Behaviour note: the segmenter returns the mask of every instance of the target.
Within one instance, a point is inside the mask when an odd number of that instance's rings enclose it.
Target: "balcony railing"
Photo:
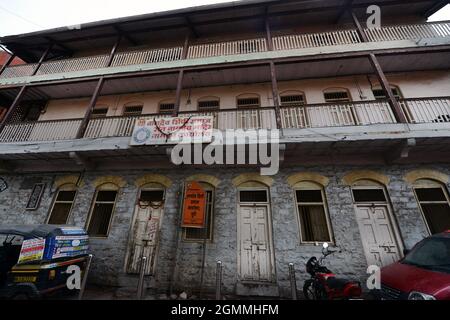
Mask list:
[[[369,102],[357,102],[351,103],[329,104],[308,105],[289,107],[284,107],[281,112],[283,128],[309,128],[326,127],[347,126],[364,125],[386,123],[396,123],[395,117],[387,101],[371,101]]]
[[[274,50],[284,50],[303,49],[315,47],[346,45],[363,42],[355,29],[333,31],[305,34],[291,34],[274,36],[272,40]],[[434,23],[388,26],[376,29],[365,29],[364,31],[371,42],[406,40],[418,40],[424,38],[437,38],[450,37],[450,22],[438,22]],[[267,39],[261,38],[211,43],[197,44],[189,46],[186,58],[190,59],[255,53],[268,51]],[[178,47],[153,49],[117,53],[112,62],[111,67],[176,61],[183,59],[183,46]],[[43,63],[39,69],[37,75],[53,74],[104,68],[107,63],[109,56],[105,55],[57,60]],[[31,76],[37,64],[24,65],[7,67],[0,78],[11,78]]]
[[[69,120],[61,120],[43,121],[31,122],[15,123],[6,125],[0,134],[0,142],[23,142],[44,141],[63,140],[74,139],[83,119],[71,119]]]
[[[286,129],[298,129],[371,125],[396,123],[396,119],[388,102],[384,100],[345,103],[287,106],[281,108],[282,127]],[[0,142],[14,142],[68,140],[75,138],[83,119],[70,119],[68,120],[60,120],[14,123],[6,125],[0,135]],[[197,112],[180,112],[181,116],[214,116],[214,127],[221,130],[232,129],[276,129],[276,117],[275,108],[271,107],[249,109],[225,109],[213,111]],[[400,102],[409,123],[436,123],[445,122],[450,124],[450,97],[441,97],[437,98],[405,99]],[[171,116],[162,114],[150,114],[137,116],[121,116],[90,119],[84,138],[131,137],[137,119],[142,118],[152,119]]]
[[[450,123],[450,97],[444,97],[440,98],[436,98],[430,99],[431,98],[415,99],[407,99],[401,100],[401,104],[406,115],[410,123],[444,123],[442,122]]]

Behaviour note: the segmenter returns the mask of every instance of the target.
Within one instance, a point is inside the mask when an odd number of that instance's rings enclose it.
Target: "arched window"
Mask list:
[[[383,100],[387,99],[385,92],[381,87],[374,87],[372,90],[373,93],[376,100]],[[400,100],[402,97],[401,92],[398,86],[391,85],[391,89],[394,96],[397,100]]]
[[[214,211],[215,191],[215,187],[209,183],[201,182],[200,183],[206,193],[206,208],[205,206],[207,227],[203,229],[185,228],[184,231],[184,240],[189,241],[202,241],[206,240],[211,241],[213,240],[214,228]]]
[[[259,94],[254,94],[248,93],[250,94],[242,94],[237,97],[237,108],[256,108],[260,107],[261,103]]]
[[[109,107],[105,105],[96,105],[94,109],[91,114],[91,118],[94,119],[101,118],[105,118],[107,115]]]
[[[220,108],[220,98],[216,97],[203,97],[199,99],[198,100],[198,110],[201,111],[212,111],[219,110]]]
[[[353,198],[355,204],[362,203],[388,203],[387,196],[384,186],[377,182],[372,180],[366,179],[362,179],[354,182],[352,189]]]
[[[450,210],[449,197],[445,186],[439,182],[429,179],[419,179],[414,184],[414,191],[429,230],[431,234],[436,234],[450,229]]]
[[[324,91],[324,98],[326,103],[346,103],[351,102],[351,97],[349,92],[348,89],[342,88],[329,88],[325,90]]]
[[[142,114],[143,110],[143,103],[138,101],[133,101],[135,102],[130,102],[125,104],[123,110],[123,116],[138,116]]]
[[[333,242],[333,238],[326,199],[326,195],[322,186],[314,182],[307,181],[303,181],[298,183],[294,186],[295,196],[298,213],[298,218],[301,242],[305,243],[328,242]]]
[[[47,223],[52,225],[56,225],[67,224],[69,217],[71,213],[76,196],[77,192],[77,187],[73,184],[64,184],[57,190],[50,213],[48,219]]]
[[[159,103],[159,113],[164,114],[171,114],[174,112],[175,108],[175,101],[171,99],[167,99],[169,100],[164,100]]]
[[[110,183],[105,183],[97,188],[93,201],[90,214],[87,225],[87,229],[90,236],[95,237],[106,237],[108,236],[117,200],[119,188],[117,185]]]
[[[306,101],[304,93],[300,91],[285,91],[280,94],[280,98],[281,106],[286,107],[293,107],[302,106],[306,104]]]

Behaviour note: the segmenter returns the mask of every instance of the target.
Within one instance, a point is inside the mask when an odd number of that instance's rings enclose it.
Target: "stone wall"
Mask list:
[[[226,293],[234,293],[238,278],[237,253],[237,190],[231,181],[239,175],[251,171],[247,169],[179,169],[175,170],[158,170],[154,172],[96,172],[84,174],[69,223],[81,226],[85,226],[95,190],[94,181],[101,176],[119,176],[127,183],[120,191],[108,239],[92,239],[91,246],[95,256],[90,281],[117,286],[135,286],[136,277],[125,275],[125,259],[138,188],[135,181],[147,173],[156,173],[167,177],[173,182],[166,192],[166,200],[157,265],[157,276],[149,282],[163,291],[167,290],[173,278],[176,291],[193,290],[199,287],[202,261],[202,243],[178,242],[179,234],[176,227],[179,221],[182,186],[186,178],[199,173],[217,177],[221,181],[216,190],[214,225],[214,240],[207,243],[205,278],[205,287],[210,290],[214,289],[216,260],[222,260],[224,268],[224,289]],[[344,251],[329,258],[328,264],[333,271],[342,276],[364,280],[367,266],[353,206],[350,187],[342,183],[342,179],[350,170],[369,169],[388,176],[390,181],[386,187],[405,247],[409,248],[428,234],[411,186],[403,178],[409,172],[423,167],[401,166],[361,168],[353,167],[330,167],[285,168],[276,176],[270,190],[277,280],[282,296],[290,295],[288,264],[295,262],[299,289],[307,277],[304,268],[305,262],[313,255],[320,255],[321,246],[300,244],[299,231],[292,188],[287,182],[287,177],[299,172],[315,172],[329,178],[329,183],[325,189],[332,227],[336,244]],[[19,175],[7,175],[3,176],[10,187],[0,195],[0,224],[34,224],[45,223],[55,194],[54,181],[65,174]],[[43,182],[47,184],[39,209],[35,211],[26,211],[25,208],[34,183]],[[447,165],[434,165],[427,168],[449,175],[450,169]]]

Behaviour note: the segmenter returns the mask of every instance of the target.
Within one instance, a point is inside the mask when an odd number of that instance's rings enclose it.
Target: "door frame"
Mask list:
[[[163,191],[163,198],[164,202],[163,207],[162,216],[160,220],[160,225],[158,231],[158,237],[157,244],[155,250],[155,258],[150,270],[153,277],[157,271],[156,266],[158,261],[160,246],[160,241],[159,237],[161,232],[162,225],[165,214],[164,213],[164,208],[167,189],[162,185],[156,188],[156,185],[161,185],[158,183],[147,183],[139,188],[137,193],[136,200],[133,207],[133,214],[131,222],[129,229],[129,233],[127,246],[126,253],[124,261],[124,274],[130,275],[127,270],[128,270],[128,265],[132,248],[134,244],[134,240],[133,229],[138,213],[137,207],[142,191]],[[150,187],[145,187],[149,185],[154,185]]]
[[[241,187],[237,188],[237,255],[238,277],[238,282],[249,283],[276,283],[276,261],[274,248],[273,235],[273,224],[271,208],[271,202],[270,191],[269,187],[257,186],[259,187]],[[242,279],[241,270],[241,212],[240,207],[265,207],[267,210],[266,223],[267,221],[268,242],[268,246],[270,257],[269,257],[271,266],[270,271],[270,280],[268,281],[248,280]],[[240,191],[265,191],[267,194],[267,202],[263,202],[243,203],[240,202]]]
[[[378,186],[373,185],[361,186],[351,186],[351,192],[352,200],[355,212],[355,217],[357,221],[359,231],[361,234],[361,228],[360,228],[357,213],[358,207],[380,207],[382,206],[387,208],[388,221],[394,234],[395,240],[398,250],[399,257],[401,260],[404,256],[404,244],[398,224],[397,220],[394,215],[389,195],[384,185],[379,184]],[[362,190],[375,189],[382,190],[384,194],[386,201],[364,202],[356,202],[354,198],[353,190],[357,189]],[[361,236],[361,241],[363,245],[364,254],[366,259],[366,263],[368,264],[368,261],[364,246],[363,240]],[[378,184],[378,182],[375,183]]]

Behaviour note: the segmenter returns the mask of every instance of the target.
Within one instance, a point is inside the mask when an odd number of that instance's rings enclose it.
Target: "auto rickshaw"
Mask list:
[[[37,299],[70,289],[76,290],[77,288],[68,288],[67,283],[69,278],[79,270],[81,277],[88,261],[89,237],[83,229],[77,227],[48,225],[28,225],[0,226],[0,299]],[[71,268],[71,272],[67,272],[70,266],[79,266]]]

